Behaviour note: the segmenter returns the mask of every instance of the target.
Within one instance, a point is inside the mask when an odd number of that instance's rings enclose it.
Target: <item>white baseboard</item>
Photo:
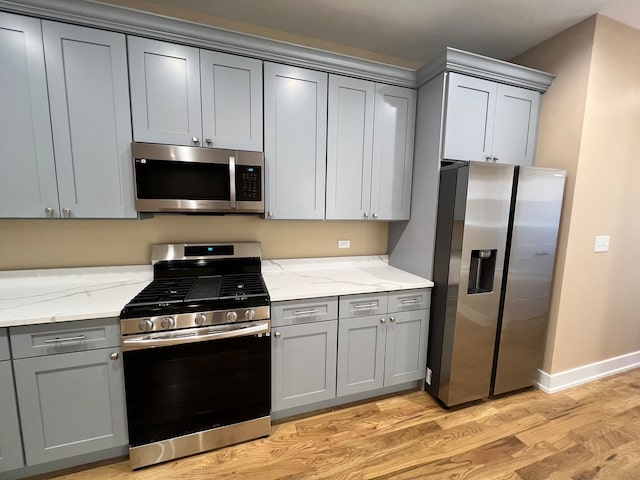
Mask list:
[[[535,385],[544,392],[552,394],[571,387],[586,383],[605,377],[638,367],[640,367],[640,351],[612,358],[591,364],[579,367],[554,374],[550,374],[538,369],[537,381]]]

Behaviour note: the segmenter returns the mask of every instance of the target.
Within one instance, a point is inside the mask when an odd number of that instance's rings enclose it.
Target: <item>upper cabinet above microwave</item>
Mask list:
[[[143,142],[257,151],[263,151],[262,102],[262,61],[254,59],[142,38],[129,36],[128,40],[133,128],[134,141]]]

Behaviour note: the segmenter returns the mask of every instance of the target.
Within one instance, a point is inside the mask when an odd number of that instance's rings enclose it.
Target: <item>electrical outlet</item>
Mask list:
[[[345,248],[350,248],[350,240],[339,240],[338,243],[338,248],[342,249]]]
[[[609,249],[610,236],[606,235],[608,236],[596,236],[595,241],[594,252],[607,252]]]

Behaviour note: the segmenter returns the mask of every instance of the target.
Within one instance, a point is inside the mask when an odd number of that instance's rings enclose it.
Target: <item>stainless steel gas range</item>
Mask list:
[[[228,243],[224,244],[176,244],[154,245],[152,249],[153,281],[124,307],[120,315],[131,463],[133,469],[268,435],[270,431],[270,299],[261,274],[261,249],[259,243]]]

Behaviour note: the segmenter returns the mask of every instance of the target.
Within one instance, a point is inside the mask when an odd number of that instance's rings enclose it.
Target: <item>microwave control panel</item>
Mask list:
[[[236,165],[236,201],[262,201],[262,176],[261,167],[259,166]]]

